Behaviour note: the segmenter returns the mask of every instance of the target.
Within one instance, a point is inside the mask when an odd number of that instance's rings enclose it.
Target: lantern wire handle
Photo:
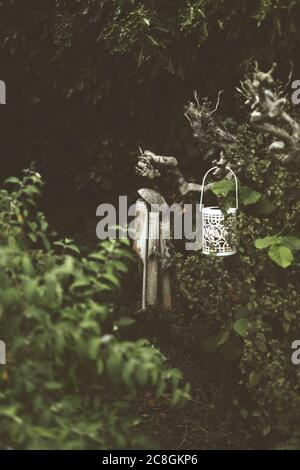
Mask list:
[[[201,211],[203,198],[205,180],[208,174],[219,167],[215,166],[207,171],[204,176],[203,178],[201,190],[200,205],[200,209]],[[238,211],[238,181],[236,176],[232,169],[228,167],[226,167],[226,170],[230,171],[233,176],[235,181],[236,197],[236,208]]]

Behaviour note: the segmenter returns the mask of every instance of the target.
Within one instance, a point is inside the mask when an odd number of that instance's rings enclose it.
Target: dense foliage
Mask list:
[[[7,448],[110,448],[146,446],[137,426],[133,398],[154,390],[160,395],[169,385],[175,404],[188,390],[178,388],[179,372],[166,369],[163,355],[147,341],[127,337],[139,301],[134,282],[135,265],[130,264],[127,247],[115,242],[106,242],[89,254],[85,247],[95,243],[95,210],[98,203],[114,200],[120,193],[135,196],[139,182],[133,171],[138,147],[177,157],[185,175],[199,179],[211,162],[204,161],[181,111],[194,90],[214,101],[219,90],[224,90],[218,112],[237,139],[227,155],[233,166],[242,159],[239,254],[229,259],[208,258],[198,253],[178,253],[174,258],[175,311],[168,317],[160,311],[146,312],[154,318],[149,328],[148,317],[143,318],[143,337],[151,337],[170,353],[172,340],[194,372],[202,396],[211,397],[215,388],[219,403],[216,409],[208,398],[198,419],[199,428],[218,412],[218,427],[223,435],[232,434],[226,446],[272,447],[286,443],[299,447],[299,369],[291,364],[291,343],[299,335],[299,181],[297,168],[285,168],[267,158],[267,138],[256,134],[245,124],[249,118],[233,90],[256,59],[263,69],[275,60],[280,64],[279,76],[286,78],[293,61],[295,79],[299,78],[298,52],[300,45],[299,21],[300,5],[298,0],[33,0],[0,0],[0,78],[7,84],[7,106],[1,108],[1,175],[17,174],[33,160],[46,179],[44,207],[55,229],[70,237],[54,244],[45,217],[34,208],[41,185],[39,174],[27,172],[24,179],[10,179],[11,191],[0,191],[0,331],[8,334],[8,366],[0,369],[0,446]],[[232,186],[219,182],[213,190],[225,205],[230,203]],[[218,441],[212,432],[205,434],[209,449]],[[123,283],[127,286],[126,305],[118,290]],[[83,244],[83,253],[69,238],[73,236]],[[162,330],[161,316],[168,326]],[[125,277],[129,267],[131,283]],[[174,353],[173,366],[179,357]]]
[[[295,167],[286,168],[267,157],[266,139],[256,135],[247,125],[241,125],[237,131],[238,142],[227,152],[231,163],[243,162],[243,170],[240,176],[240,189],[241,209],[239,217],[239,243],[238,254],[230,259],[219,259],[198,254],[189,256],[177,255],[177,283],[184,313],[179,321],[192,326],[194,340],[207,356],[208,367],[214,361],[224,362],[228,361],[236,364],[234,378],[231,374],[230,391],[234,405],[247,424],[250,438],[259,440],[259,436],[270,436],[273,443],[299,432],[300,371],[291,363],[292,343],[299,335],[300,286],[299,281],[300,260],[298,251],[300,247],[299,178],[295,177]],[[219,197],[219,203],[232,205],[231,197],[233,185],[225,181],[214,185],[214,191]],[[232,371],[232,363],[227,368]]]
[[[15,188],[11,191],[1,190],[0,195],[1,218],[0,273],[0,330],[7,344],[8,357],[7,366],[0,366],[0,448],[62,448],[75,449],[124,448],[145,446],[146,442],[138,428],[139,420],[135,415],[133,398],[145,389],[158,396],[169,390],[174,405],[187,395],[187,388],[179,388],[180,374],[176,369],[166,369],[164,356],[146,340],[128,341],[121,331],[134,320],[119,314],[115,306],[115,299],[120,286],[120,278],[127,270],[127,263],[131,256],[126,247],[115,242],[103,242],[98,250],[85,256],[81,255],[77,246],[69,240],[52,243],[48,237],[47,223],[43,215],[35,210],[36,198],[40,191],[41,179],[38,173],[27,170],[23,179],[10,178],[7,182]]]

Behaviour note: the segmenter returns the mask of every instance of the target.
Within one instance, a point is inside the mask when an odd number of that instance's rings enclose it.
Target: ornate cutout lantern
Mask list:
[[[204,254],[218,256],[228,256],[236,253],[236,228],[238,205],[238,182],[235,174],[229,167],[225,168],[232,173],[235,181],[236,206],[225,211],[222,211],[218,206],[210,207],[203,207],[203,196],[205,180],[208,174],[218,167],[213,167],[205,173],[202,183],[200,202],[200,208],[202,215],[201,219],[202,227],[202,250]]]

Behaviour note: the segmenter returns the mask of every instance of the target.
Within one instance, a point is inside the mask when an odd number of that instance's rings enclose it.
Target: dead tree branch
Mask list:
[[[246,101],[251,107],[251,113],[250,122],[255,128],[259,129],[275,138],[269,147],[269,152],[276,158],[285,164],[298,160],[300,156],[300,127],[298,122],[286,111],[287,105],[287,100],[286,96],[282,96],[285,88],[277,87],[273,75],[277,65],[274,63],[269,71],[265,73],[260,71],[256,62],[254,73],[252,79],[248,78],[243,82],[241,82],[241,87],[237,89],[244,97]]]
[[[235,141],[235,137],[228,132],[216,119],[213,115],[214,115],[218,108],[220,103],[220,97],[223,91],[219,91],[216,106],[213,108],[210,102],[204,99],[200,102],[197,92],[194,91],[195,102],[189,102],[184,110],[184,114],[188,120],[192,128],[194,137],[197,139],[201,147],[214,146],[221,150],[225,149],[227,145]]]
[[[170,156],[159,156],[149,150],[147,150],[138,157],[138,162],[136,166],[136,173],[141,176],[150,180],[156,179],[167,174],[170,177],[174,180],[179,194],[183,196],[191,192],[201,192],[201,184],[186,181],[182,173],[179,168],[177,158]]]
[[[196,91],[194,93],[194,102],[189,102],[185,108],[184,113],[192,128],[194,136],[198,141],[202,149],[213,148],[217,149],[219,158],[212,163],[218,167],[213,174],[218,178],[226,177],[231,178],[231,174],[226,175],[226,167],[229,166],[224,151],[227,145],[235,142],[235,137],[230,134],[224,127],[219,124],[213,115],[218,109],[220,102],[221,90],[218,94],[216,105],[212,106],[207,100],[200,100]],[[197,183],[186,181],[179,167],[178,160],[172,156],[163,156],[157,155],[149,150],[143,152],[140,148],[140,153],[136,167],[136,173],[144,178],[151,180],[158,180],[163,177],[166,177],[173,182],[174,192],[183,197],[189,193],[200,193],[202,185]],[[212,185],[208,184],[204,187],[204,192],[210,190]]]

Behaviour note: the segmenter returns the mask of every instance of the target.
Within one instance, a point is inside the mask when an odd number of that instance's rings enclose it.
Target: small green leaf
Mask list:
[[[176,389],[173,393],[171,401],[171,403],[173,406],[177,405],[180,400],[182,396],[182,393],[180,389]]]
[[[230,335],[229,331],[223,331],[220,336],[217,343],[217,346],[221,346],[222,345],[228,341]]]
[[[71,289],[79,288],[83,287],[87,287],[91,284],[89,279],[83,277],[78,279],[71,285]]]
[[[268,435],[271,431],[271,427],[268,425],[264,427],[262,432],[264,437]]]
[[[122,327],[127,326],[129,326],[133,324],[134,322],[135,324],[135,320],[129,317],[124,317],[126,316],[122,317],[116,322],[117,325]]]
[[[88,348],[88,353],[90,358],[95,360],[98,356],[98,352],[101,344],[101,339],[99,338],[93,338],[89,341]],[[103,363],[102,366],[103,368]]]
[[[266,345],[263,341],[257,341],[257,343],[256,343],[259,350],[260,351],[263,353],[265,353],[269,350],[268,349]]]
[[[233,328],[236,333],[241,336],[244,336],[246,332],[248,323],[247,319],[243,318],[240,319],[235,321],[233,325]]]
[[[20,184],[20,180],[18,178],[14,177],[10,177],[6,179],[4,183],[7,184]]]
[[[255,372],[251,372],[249,375],[249,382],[251,386],[254,386],[258,384],[260,379],[258,374]]]

